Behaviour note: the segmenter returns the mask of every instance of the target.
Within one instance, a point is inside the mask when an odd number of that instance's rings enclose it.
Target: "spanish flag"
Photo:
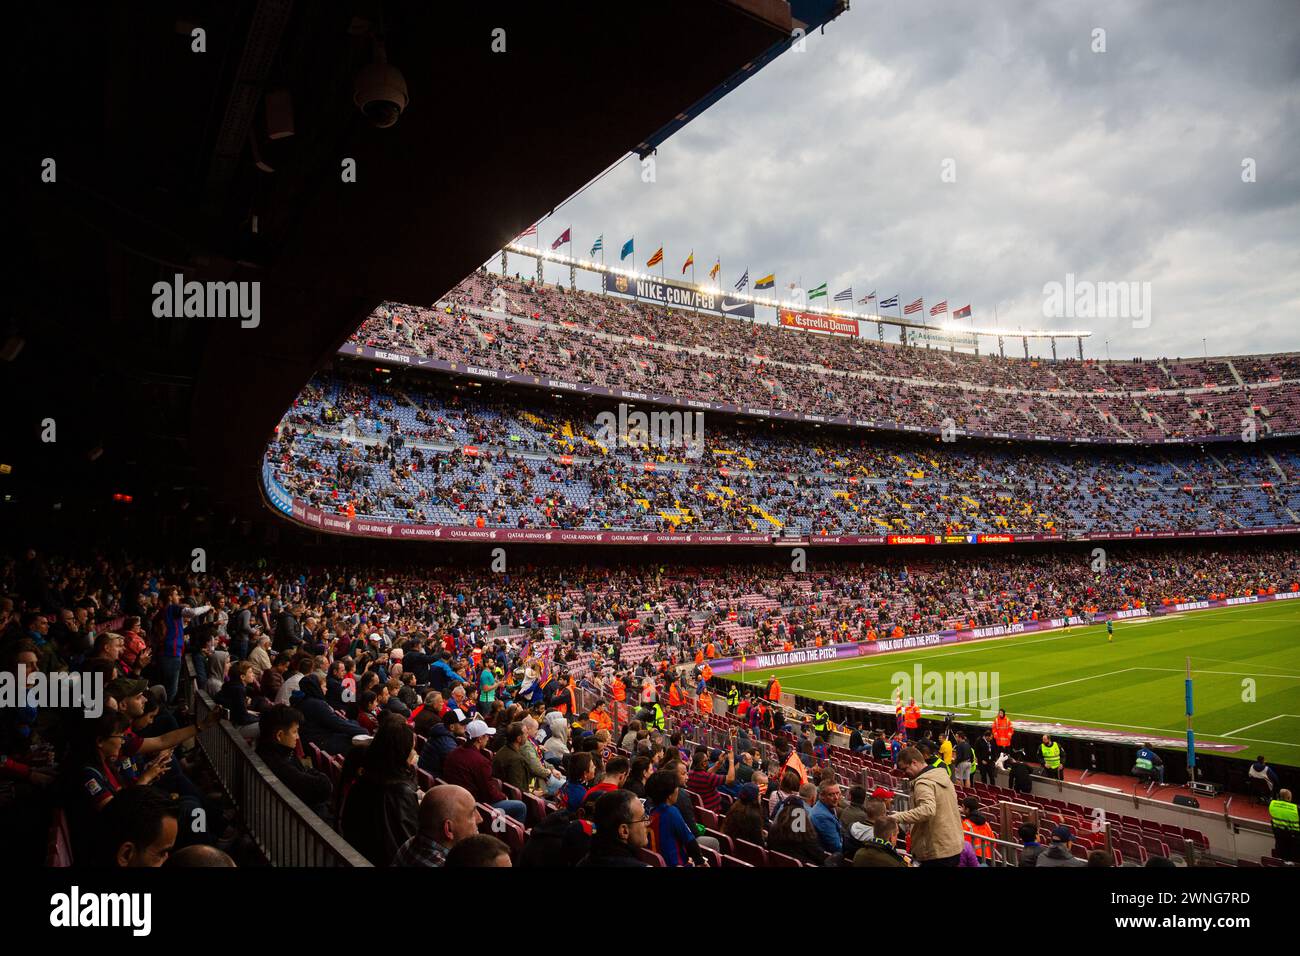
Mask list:
[[[682,270],[682,274],[685,274],[688,268],[694,265],[693,253],[693,249],[687,259],[683,265]]]
[[[715,262],[715,266],[710,270],[709,274],[710,278],[716,280],[718,274],[720,270],[720,258]]]
[[[650,258],[647,262],[647,267],[652,267],[660,264],[663,260],[663,247],[661,246]]]
[[[754,286],[755,289],[764,289],[773,288],[775,283],[775,274],[770,274],[757,280]]]

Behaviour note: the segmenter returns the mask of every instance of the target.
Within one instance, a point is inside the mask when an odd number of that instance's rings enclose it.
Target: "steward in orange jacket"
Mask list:
[[[1005,710],[1000,710],[992,725],[992,731],[996,745],[1005,750],[1011,746],[1013,731],[1012,722],[1005,716]]]

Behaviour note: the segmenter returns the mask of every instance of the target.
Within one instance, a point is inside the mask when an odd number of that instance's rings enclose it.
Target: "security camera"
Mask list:
[[[378,47],[375,60],[358,71],[354,79],[354,102],[371,123],[378,128],[387,128],[395,124],[408,102],[407,86],[401,71],[387,62],[382,47]]]

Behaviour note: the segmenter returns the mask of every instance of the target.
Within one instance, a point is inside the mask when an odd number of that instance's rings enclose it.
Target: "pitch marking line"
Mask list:
[[[1270,722],[1287,717],[1296,717],[1300,715],[1284,714],[1281,714],[1271,717],[1229,732],[1219,736],[1228,737],[1232,737],[1238,734],[1242,731]]]

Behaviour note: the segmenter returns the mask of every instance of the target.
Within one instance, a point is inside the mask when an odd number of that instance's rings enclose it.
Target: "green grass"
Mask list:
[[[1259,751],[1278,763],[1300,765],[1300,600],[1186,613],[1163,618],[1116,622],[1114,642],[1108,644],[1104,624],[942,647],[777,669],[784,691],[832,701],[888,703],[893,699],[895,673],[912,673],[919,662],[924,672],[983,672],[989,690],[996,673],[999,704],[1012,720],[1056,724],[1069,728],[1095,728],[1116,733],[1185,739],[1184,660],[1191,657],[1194,681],[1194,728],[1198,744],[1215,742],[1240,747],[1240,751],[1206,750],[1252,760]],[[763,684],[771,671],[757,670],[744,675],[749,683]],[[951,708],[979,721],[979,705]],[[1249,681],[1253,681],[1253,701],[1246,701]]]

